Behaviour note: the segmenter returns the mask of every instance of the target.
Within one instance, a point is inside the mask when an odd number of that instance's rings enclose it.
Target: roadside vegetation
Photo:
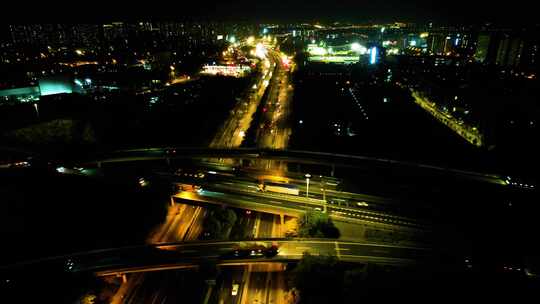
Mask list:
[[[232,228],[237,220],[237,216],[235,212],[231,209],[218,207],[210,210],[203,222],[203,228],[202,239],[227,239],[229,236]]]
[[[304,216],[300,217],[299,221],[298,236],[301,237],[330,238],[339,238],[340,233],[327,213],[316,211],[308,211]]]

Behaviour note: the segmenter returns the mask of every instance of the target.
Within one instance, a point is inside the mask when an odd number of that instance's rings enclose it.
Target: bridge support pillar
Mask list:
[[[127,283],[127,278],[126,274],[122,273],[123,274],[117,274],[117,277],[121,277],[122,281],[123,284]]]
[[[331,165],[331,169],[330,176],[333,177],[334,177],[335,169],[335,165],[333,164]]]
[[[167,167],[168,165],[169,167],[171,163],[170,158],[166,158]]]
[[[101,162],[97,162],[97,167],[99,168],[103,167],[102,166]]]
[[[285,230],[286,232],[285,228],[284,215],[282,212],[280,215],[280,227],[279,232],[278,232],[280,237],[284,237],[285,235]]]

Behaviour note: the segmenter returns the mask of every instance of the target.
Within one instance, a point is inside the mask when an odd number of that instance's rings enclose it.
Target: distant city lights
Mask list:
[[[286,55],[282,55],[281,57],[282,63],[284,66],[288,67],[290,64],[290,60]]]
[[[399,54],[399,50],[400,52],[399,48],[391,48],[387,50],[387,54],[390,55],[395,55]]]
[[[244,65],[237,65],[233,66],[227,65],[203,65],[203,70],[199,73],[209,75],[220,75],[225,76],[240,77],[244,76],[251,71],[251,67]]]
[[[351,44],[351,50],[358,53],[359,54],[366,54],[367,52],[367,48],[360,44],[356,42]]]
[[[317,56],[323,56],[327,54],[328,53],[326,49],[327,48],[322,47],[312,44],[309,45],[307,50],[310,55]]]
[[[267,54],[267,50],[265,46],[261,43],[258,43],[256,46],[255,53],[256,57],[262,59],[266,58]]]

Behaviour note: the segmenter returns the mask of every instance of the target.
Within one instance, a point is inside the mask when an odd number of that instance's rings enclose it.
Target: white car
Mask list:
[[[239,284],[233,283],[232,286],[231,294],[232,296],[236,296],[238,293],[239,288]]]

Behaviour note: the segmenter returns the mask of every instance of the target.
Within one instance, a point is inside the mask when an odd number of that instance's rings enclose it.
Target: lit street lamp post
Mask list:
[[[306,197],[309,197],[309,183],[311,175],[309,174],[307,174],[305,175],[306,179]]]
[[[323,212],[326,213],[327,211],[327,205],[325,192],[325,188],[324,181],[322,175],[320,176],[321,180],[321,186],[322,196],[323,194],[324,207]]]
[[[39,104],[35,103],[33,105],[36,111],[37,117],[39,120],[39,112],[38,105]]]

